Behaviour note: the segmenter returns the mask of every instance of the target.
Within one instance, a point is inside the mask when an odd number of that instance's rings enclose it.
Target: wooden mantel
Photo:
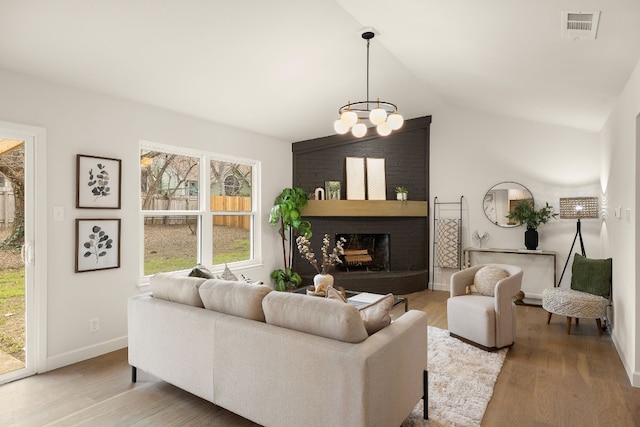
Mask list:
[[[383,200],[309,200],[307,206],[302,210],[302,215],[306,217],[411,217],[427,217],[428,213],[428,203],[425,201],[405,201]]]

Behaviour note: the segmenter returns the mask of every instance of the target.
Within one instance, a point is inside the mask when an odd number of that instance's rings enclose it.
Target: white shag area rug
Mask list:
[[[507,348],[494,352],[487,352],[450,336],[448,331],[428,326],[428,402],[429,406],[428,411],[429,420],[423,420],[423,399],[417,404],[411,414],[403,423],[402,427],[427,426],[431,427],[438,426],[480,426],[487,406],[491,398],[494,386],[501,369],[507,353]]]

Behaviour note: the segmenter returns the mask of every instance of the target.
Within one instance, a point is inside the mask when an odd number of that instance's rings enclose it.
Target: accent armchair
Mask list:
[[[520,291],[523,273],[521,268],[516,266],[503,264],[488,264],[474,266],[452,274],[450,285],[450,297],[447,302],[447,308],[448,328],[451,336],[470,342],[486,350],[493,350],[512,345],[516,337],[516,306],[513,302],[513,297]]]

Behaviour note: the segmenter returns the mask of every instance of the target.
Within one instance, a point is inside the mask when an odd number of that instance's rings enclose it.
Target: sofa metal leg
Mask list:
[[[428,371],[424,369],[423,376],[423,417],[425,420],[428,419]]]
[[[552,317],[552,313],[550,312],[548,312],[547,320],[547,324],[551,324],[550,323]]]
[[[131,381],[134,383],[138,382],[137,381],[137,368],[134,366],[132,366],[131,373]]]

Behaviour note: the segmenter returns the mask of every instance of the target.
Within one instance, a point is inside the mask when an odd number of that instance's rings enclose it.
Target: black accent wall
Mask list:
[[[326,181],[341,181],[341,199],[346,199],[346,174],[345,157],[385,158],[386,186],[386,199],[395,200],[395,186],[408,187],[410,200],[429,201],[429,135],[431,116],[406,120],[401,129],[386,137],[379,137],[373,128],[368,130],[369,136],[362,138],[355,138],[349,135],[338,135],[293,143],[293,186],[300,187],[312,195],[317,187],[324,187]],[[315,253],[319,258],[322,236],[328,232],[334,245],[336,233],[390,233],[390,272],[378,272],[380,283],[376,284],[376,273],[344,273],[334,269],[332,273],[336,278],[336,284],[354,290],[377,292],[407,293],[426,289],[428,284],[429,248],[429,228],[428,217],[393,217],[359,216],[349,217],[304,217],[311,222],[313,234],[311,241]],[[305,284],[311,284],[310,278],[316,273],[309,263],[296,252],[293,268],[305,278]],[[413,271],[417,274],[406,274]]]

